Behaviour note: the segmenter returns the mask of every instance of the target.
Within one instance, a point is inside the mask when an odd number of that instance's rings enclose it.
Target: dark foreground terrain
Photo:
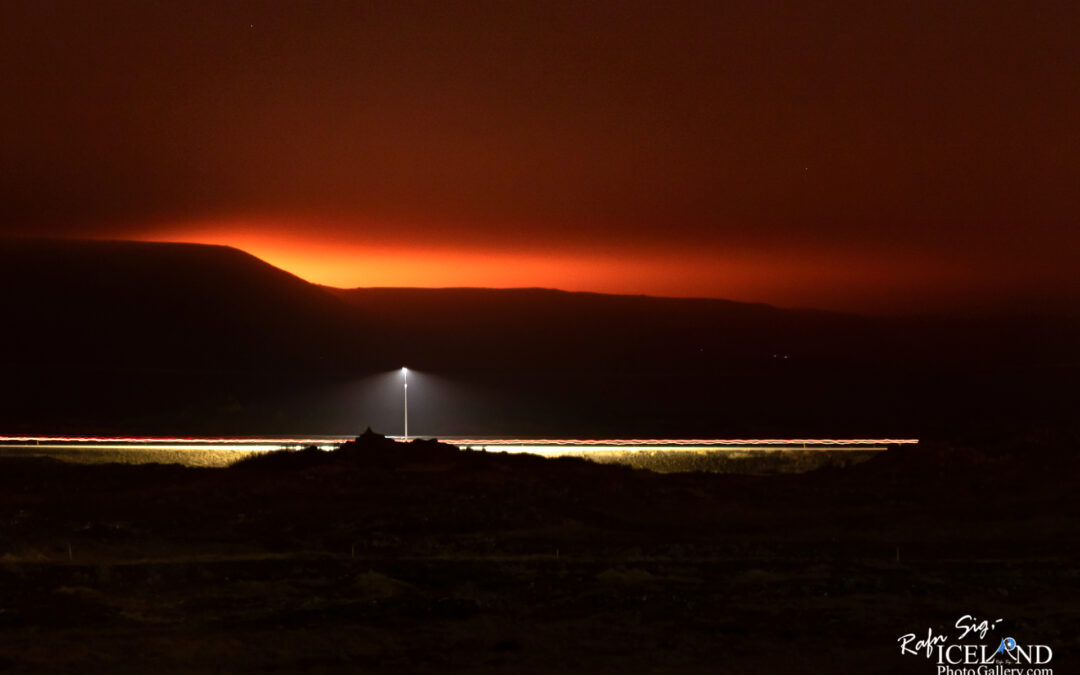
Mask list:
[[[0,459],[0,669],[16,672],[508,672],[933,673],[937,667],[922,657],[900,657],[896,640],[905,633],[948,632],[961,615],[1005,620],[1000,630],[1021,642],[1051,645],[1056,673],[1074,672],[1080,649],[1080,587],[1075,554],[1079,546],[1076,442],[1068,439],[1012,439],[1006,447],[965,448],[934,444],[889,452],[857,466],[798,475],[659,474],[577,460],[462,452],[428,441],[401,445],[367,434],[333,453],[314,451],[262,456],[222,470],[155,465],[75,465],[40,459]]]

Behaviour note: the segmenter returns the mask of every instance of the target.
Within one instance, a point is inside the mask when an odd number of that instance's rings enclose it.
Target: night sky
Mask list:
[[[0,229],[4,234],[125,238],[222,243],[238,246],[312,281],[342,286],[539,286],[607,292],[702,296],[872,312],[1080,307],[1080,124],[1080,6],[1073,2],[637,2],[202,2],[5,0],[0,6],[0,126]]]

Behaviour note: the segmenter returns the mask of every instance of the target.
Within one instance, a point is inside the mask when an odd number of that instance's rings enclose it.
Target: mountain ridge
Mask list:
[[[1069,322],[995,322],[923,317],[879,318],[817,310],[794,310],[722,299],[614,295],[546,289],[412,288],[338,289],[312,284],[236,248],[193,244],[38,239],[0,241],[0,316],[8,317],[8,330],[0,332],[0,362],[9,384],[0,403],[0,428],[14,430],[93,429],[255,433],[294,429],[344,433],[372,424],[384,430],[397,423],[346,401],[349,384],[406,366],[463,386],[432,401],[415,400],[417,419],[428,419],[430,433],[444,433],[455,416],[463,423],[454,432],[560,435],[694,436],[781,433],[918,435],[918,430],[946,426],[952,416],[970,420],[1061,411],[1063,399],[1054,393],[1074,384],[1077,369],[1067,366],[1079,332]],[[454,401],[476,394],[469,406],[454,408]]]

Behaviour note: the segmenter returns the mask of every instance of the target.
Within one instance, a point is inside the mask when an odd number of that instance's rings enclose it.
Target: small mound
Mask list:
[[[233,464],[229,469],[244,471],[279,472],[301,471],[318,466],[337,464],[389,468],[437,462],[453,465],[461,460],[462,452],[455,447],[432,440],[415,440],[404,443],[392,440],[374,432],[369,428],[363,434],[331,451],[324,451],[312,446],[299,450],[281,450],[249,456]]]

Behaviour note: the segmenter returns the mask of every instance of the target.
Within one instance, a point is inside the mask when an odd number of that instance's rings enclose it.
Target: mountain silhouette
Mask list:
[[[301,430],[346,433],[371,421],[342,401],[338,419],[328,417],[328,390],[406,365],[462,386],[429,405],[427,433],[476,432],[552,435],[627,435],[914,434],[961,423],[974,426],[1006,417],[1066,414],[1061,390],[1075,379],[1076,320],[1068,317],[869,317],[720,300],[620,296],[538,289],[334,289],[311,284],[241,251],[219,246],[111,241],[7,240],[0,242],[0,310],[7,326],[0,334],[0,364],[6,376],[0,420],[3,430],[90,430],[264,433]],[[471,405],[457,408],[447,402],[473,397]]]
[[[290,366],[314,366],[331,354],[341,356],[344,346],[333,339],[345,321],[350,332],[353,318],[341,301],[317,287],[241,251],[220,246],[109,241],[11,240],[0,242],[0,283],[4,290],[0,310],[18,330],[6,331],[3,362],[144,368],[241,369],[247,367],[265,367],[269,359]]]

